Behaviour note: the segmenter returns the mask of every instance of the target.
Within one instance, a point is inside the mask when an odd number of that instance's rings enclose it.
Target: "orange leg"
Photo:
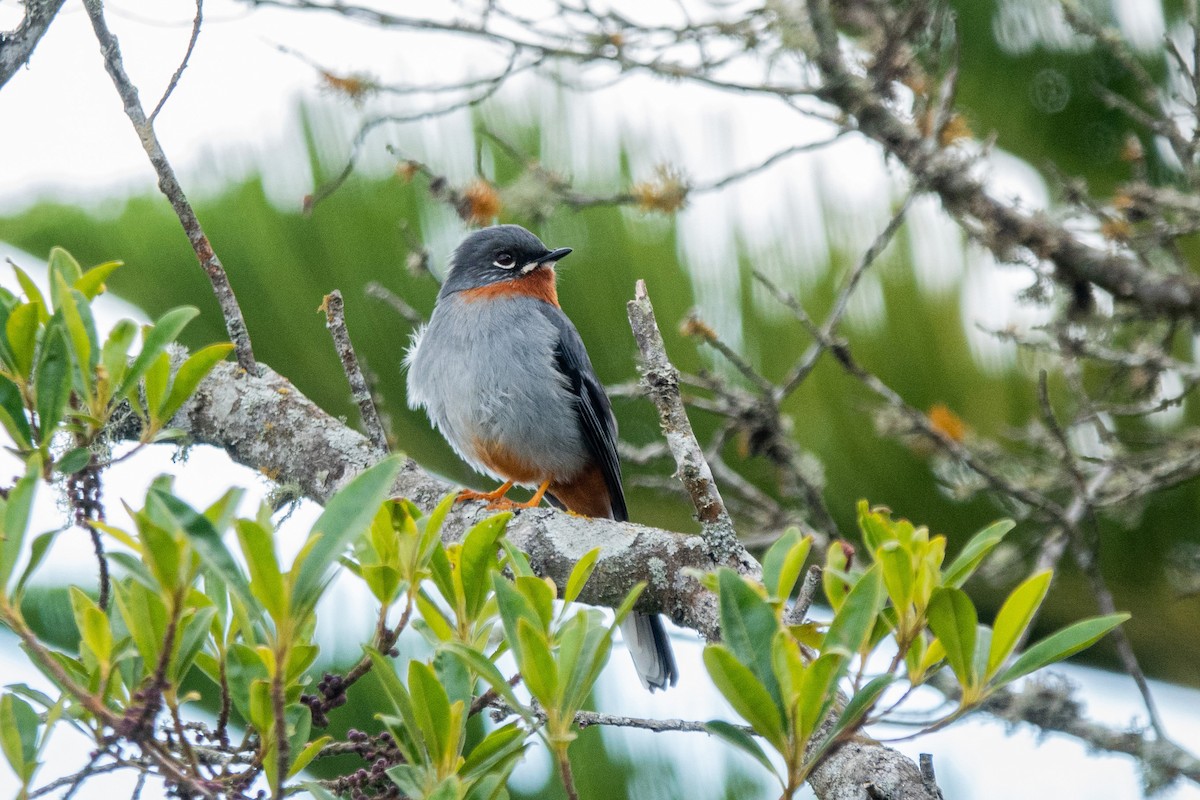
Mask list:
[[[504,496],[513,484],[510,480],[493,492],[483,493],[466,490],[459,494],[458,501],[477,499],[487,500],[489,509],[514,510],[535,508],[539,506],[552,480],[548,479],[541,484],[536,492],[527,502],[519,503],[508,499]]]
[[[457,497],[456,502],[463,502],[471,500],[483,500],[488,502],[489,506],[502,503],[507,502],[504,498],[507,493],[514,485],[514,481],[507,481],[496,489],[490,492],[479,492],[467,489],[462,490]]]

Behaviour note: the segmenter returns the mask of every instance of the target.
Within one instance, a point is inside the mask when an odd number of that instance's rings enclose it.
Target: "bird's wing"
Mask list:
[[[621,480],[619,457],[617,450],[617,426],[610,402],[595,373],[584,345],[577,330],[566,315],[557,307],[543,303],[538,308],[556,327],[559,335],[555,351],[557,367],[577,401],[577,412],[580,429],[584,442],[595,463],[600,467],[608,491],[614,519],[625,522],[628,516]]]

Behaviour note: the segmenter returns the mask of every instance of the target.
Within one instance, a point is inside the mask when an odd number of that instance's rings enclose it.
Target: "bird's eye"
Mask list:
[[[497,255],[494,265],[503,269],[510,269],[514,267],[516,262],[512,254],[506,252],[502,252]]]

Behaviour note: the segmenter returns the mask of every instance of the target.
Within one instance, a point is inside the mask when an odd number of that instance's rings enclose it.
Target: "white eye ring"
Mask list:
[[[516,259],[509,253],[500,253],[497,258],[493,263],[496,267],[507,270],[513,269],[516,265]]]

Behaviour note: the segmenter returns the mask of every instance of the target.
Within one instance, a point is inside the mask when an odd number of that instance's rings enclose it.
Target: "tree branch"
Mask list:
[[[19,68],[27,64],[34,50],[63,4],[66,0],[26,0],[24,16],[19,26],[14,30],[0,33],[0,87],[3,87]]]
[[[83,0],[105,60],[106,69],[123,102],[125,113],[130,120],[159,179],[159,188],[171,204],[209,281],[222,313],[230,340],[234,344],[239,365],[248,372],[257,372],[257,367],[249,336],[241,310],[227,275],[181,186],[139,99],[138,91],[125,70],[118,41],[106,24],[102,0]]]

